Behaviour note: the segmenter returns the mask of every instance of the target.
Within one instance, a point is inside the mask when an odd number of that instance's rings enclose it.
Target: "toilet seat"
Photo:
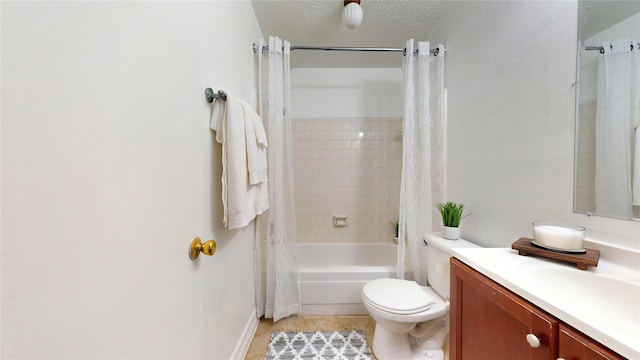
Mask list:
[[[399,279],[384,278],[374,280],[369,282],[363,287],[362,294],[363,300],[373,307],[385,312],[398,315],[410,315],[420,313],[429,310],[436,301],[430,296],[415,282]]]
[[[449,301],[444,299],[429,286],[418,286],[425,294],[434,301],[426,310],[411,314],[397,314],[386,308],[379,306],[362,292],[361,296],[363,304],[373,318],[377,321],[383,319],[391,321],[406,322],[422,322],[442,316],[446,315],[449,310]]]

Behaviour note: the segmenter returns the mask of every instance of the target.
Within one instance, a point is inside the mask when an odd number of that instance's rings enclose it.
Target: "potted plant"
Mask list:
[[[463,216],[464,208],[464,204],[460,203],[450,202],[442,203],[437,205],[439,211],[441,215],[443,224],[442,234],[445,239],[456,240],[460,238],[460,229],[459,227],[461,219],[465,217],[466,215]]]
[[[394,240],[395,244],[398,244],[399,228],[399,221],[393,221],[391,222],[393,227],[395,236]]]

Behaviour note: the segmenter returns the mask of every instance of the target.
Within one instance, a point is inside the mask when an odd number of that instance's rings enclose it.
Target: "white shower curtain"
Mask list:
[[[640,169],[636,167],[634,177],[632,173],[632,146],[635,140],[634,126],[637,126],[637,109],[631,109],[637,107],[639,54],[637,42],[626,39],[619,39],[611,42],[603,42],[604,54],[600,55],[598,64],[596,126],[596,147],[595,152],[596,162],[595,191],[596,213],[627,219],[632,217],[632,191],[640,189],[632,189],[632,181],[636,182],[640,176]]]
[[[399,232],[397,277],[404,278],[405,264],[410,263],[415,280],[422,285],[427,285],[426,257],[423,250],[422,242],[425,234],[432,230],[432,225],[438,217],[435,205],[443,200],[443,188],[444,90],[444,46],[440,44],[437,56],[430,55],[430,42],[418,42],[418,53],[414,54],[414,41],[408,40],[403,64],[404,76],[404,103],[402,133],[403,137],[403,152],[399,218],[400,223]]]
[[[300,312],[300,296],[297,263],[295,259],[294,248],[296,237],[291,127],[290,108],[290,43],[275,37],[269,37],[269,46],[267,54],[263,54],[263,41],[259,49],[259,112],[264,123],[269,145],[268,156],[269,200],[270,209],[258,217],[256,229],[256,240],[254,257],[256,298],[258,317],[263,315],[276,321],[287,316]]]

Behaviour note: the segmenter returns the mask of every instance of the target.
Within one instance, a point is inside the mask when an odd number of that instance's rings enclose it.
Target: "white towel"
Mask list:
[[[244,115],[245,133],[246,147],[249,176],[249,181],[250,185],[255,185],[259,183],[267,181],[267,152],[266,154],[267,142],[266,135],[262,121],[258,114],[245,101],[241,101]]]
[[[268,199],[268,185],[266,177],[266,138],[261,119],[245,101],[227,94],[227,101],[215,100],[213,106],[210,128],[216,132],[216,141],[222,144],[222,199],[224,211],[223,224],[229,229],[234,229],[246,226],[257,216],[269,208]],[[249,175],[251,171],[255,172],[254,184],[251,183]],[[265,175],[261,176],[262,171]]]

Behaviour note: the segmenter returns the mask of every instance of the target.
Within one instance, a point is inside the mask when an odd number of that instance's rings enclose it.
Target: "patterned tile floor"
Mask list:
[[[328,330],[332,331],[347,330],[364,330],[366,339],[369,346],[371,348],[375,326],[374,320],[367,315],[322,316],[318,315],[309,315],[305,316],[293,316],[281,320],[275,323],[270,319],[261,318],[256,332],[244,360],[263,360],[266,353],[270,338],[272,332],[277,330],[290,331],[309,331]]]

